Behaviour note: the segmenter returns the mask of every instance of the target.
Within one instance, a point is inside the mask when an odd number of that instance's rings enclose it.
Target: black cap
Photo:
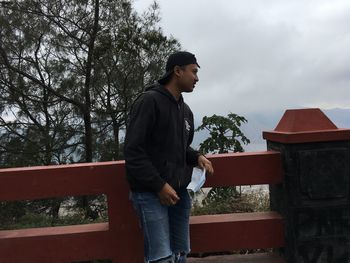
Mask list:
[[[172,74],[175,66],[183,66],[191,64],[195,64],[200,68],[199,64],[197,62],[195,55],[189,52],[184,51],[180,51],[170,55],[167,61],[166,66],[166,72],[157,82],[163,85],[167,83],[169,81]]]

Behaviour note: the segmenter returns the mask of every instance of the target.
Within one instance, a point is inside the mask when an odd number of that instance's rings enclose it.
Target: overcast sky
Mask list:
[[[166,35],[172,35],[180,41],[183,49],[194,53],[201,67],[199,73],[200,80],[192,94],[185,95],[185,99],[198,118],[205,115],[234,113],[243,114],[254,112],[281,111],[288,109],[302,107],[337,108],[350,108],[350,0],[340,0],[243,0],[160,0],[161,26]],[[134,7],[140,12],[151,4],[153,0],[135,0]]]

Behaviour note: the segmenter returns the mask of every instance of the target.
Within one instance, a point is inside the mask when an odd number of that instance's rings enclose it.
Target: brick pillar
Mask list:
[[[281,213],[285,220],[285,229],[286,247],[280,250],[288,263],[350,263],[350,197],[349,193],[350,187],[350,129],[338,129],[320,109],[303,109],[301,110],[287,110],[275,130],[270,132],[264,132],[263,136],[267,141],[268,150],[274,150],[282,153],[282,157],[284,173],[283,184],[270,186],[271,208]]]

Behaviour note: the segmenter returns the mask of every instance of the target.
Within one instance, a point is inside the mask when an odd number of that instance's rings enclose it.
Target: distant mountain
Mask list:
[[[339,128],[349,128],[350,130],[350,109],[343,109],[335,108],[337,109],[324,110],[325,113],[335,125]]]
[[[246,136],[250,139],[251,143],[245,147],[245,151],[259,151],[266,150],[266,143],[262,136],[262,132],[272,130],[275,128],[282,117],[285,111],[272,111],[270,112],[266,112],[250,113],[244,116],[248,121],[248,123],[242,126],[242,130]],[[335,109],[322,110],[338,128],[350,128],[350,109],[342,109],[339,108]],[[203,131],[199,132],[196,132],[194,137],[193,146],[198,149],[200,143],[206,139],[209,135],[208,132]],[[200,125],[200,122],[196,123],[196,127]]]
[[[245,135],[250,139],[251,143],[245,147],[245,151],[255,151],[266,150],[266,143],[262,136],[263,131],[269,131],[274,129],[277,125],[279,121],[282,117],[285,111],[281,112],[276,111],[274,112],[268,112],[250,113],[245,116],[248,121],[248,123],[243,126],[242,129]]]

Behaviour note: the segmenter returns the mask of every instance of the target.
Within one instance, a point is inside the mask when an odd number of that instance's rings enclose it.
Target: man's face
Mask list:
[[[197,77],[198,70],[198,66],[195,64],[191,64],[181,67],[180,66],[178,71],[176,71],[178,88],[179,87],[181,92],[192,92],[195,86],[195,85],[199,80],[198,75]]]

